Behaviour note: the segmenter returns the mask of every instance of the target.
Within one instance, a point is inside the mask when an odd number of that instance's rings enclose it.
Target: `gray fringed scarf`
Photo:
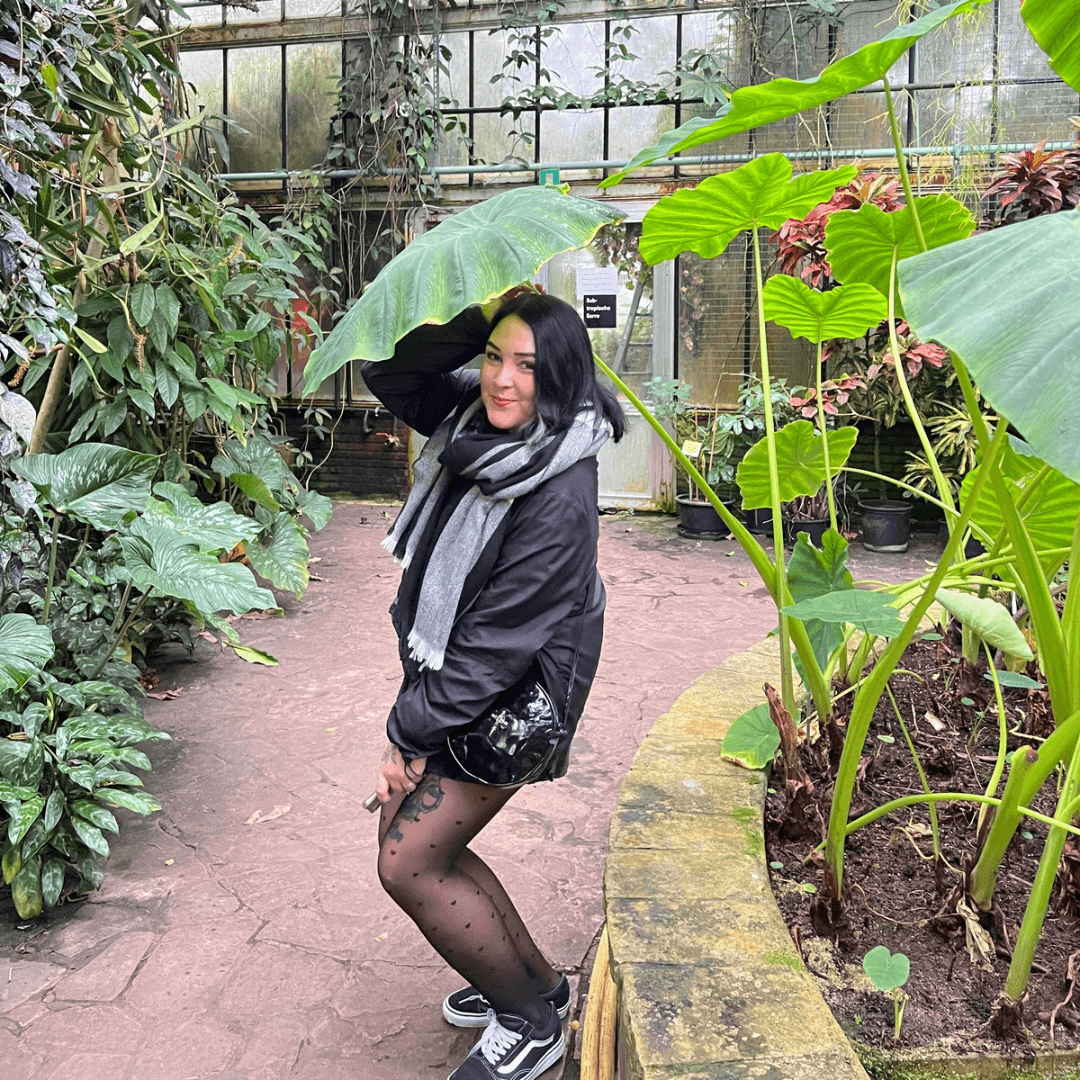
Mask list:
[[[498,431],[483,424],[483,402],[478,398],[445,418],[425,445],[414,467],[414,486],[382,545],[407,569],[453,473],[475,481],[462,498],[435,543],[423,575],[414,621],[407,638],[410,654],[422,668],[440,669],[466,578],[516,498],[530,492],[580,460],[594,456],[610,436],[609,426],[590,405],[581,409],[568,429],[552,434],[541,431],[527,438],[516,432]]]

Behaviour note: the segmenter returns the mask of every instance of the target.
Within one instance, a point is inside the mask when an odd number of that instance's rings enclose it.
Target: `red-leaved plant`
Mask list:
[[[777,244],[780,272],[792,276],[799,276],[813,288],[828,289],[833,283],[824,245],[825,229],[831,214],[841,210],[856,210],[866,203],[872,202],[886,212],[893,212],[902,206],[897,197],[899,185],[898,180],[876,173],[870,172],[861,175],[845,187],[838,189],[829,201],[816,207],[803,219],[788,219],[770,239]]]
[[[1080,202],[1080,144],[1073,148],[1046,151],[1045,140],[1032,149],[1005,155],[1002,168],[984,192],[985,197],[999,196],[998,211],[989,215],[983,226],[995,226],[1072,208]],[[1073,123],[1080,125],[1080,120],[1074,118]]]

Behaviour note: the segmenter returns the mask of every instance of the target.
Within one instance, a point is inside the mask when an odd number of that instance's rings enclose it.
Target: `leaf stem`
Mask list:
[[[53,517],[47,586],[44,601],[41,625],[47,625],[51,608],[51,602],[54,586],[59,533],[60,515],[59,511],[54,511]]]
[[[108,650],[90,678],[94,680],[98,678],[132,624],[154,591],[149,588],[140,598],[138,602],[115,636]]]

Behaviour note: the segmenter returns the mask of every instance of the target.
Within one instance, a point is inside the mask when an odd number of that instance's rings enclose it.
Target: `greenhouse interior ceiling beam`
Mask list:
[[[179,47],[183,50],[199,49],[216,46],[242,45],[247,46],[281,43],[296,44],[357,39],[374,32],[379,25],[376,21],[363,17],[320,16],[290,19],[285,22],[238,23],[226,26],[191,24],[182,29]]]
[[[561,172],[624,168],[629,161],[618,159],[532,164],[519,162],[498,164],[429,166],[423,173],[434,176],[538,172],[555,169]],[[357,169],[338,169],[325,171],[309,170],[304,171],[272,170],[261,172],[215,174],[215,179],[226,182],[286,181],[309,178],[320,179],[354,179],[367,174]],[[956,144],[944,147],[906,147],[905,154],[914,157],[962,157],[973,154],[1014,153],[1032,149],[1032,143],[1001,143],[980,145]],[[895,147],[849,149],[822,149],[784,152],[790,160],[850,159],[892,157],[895,153]],[[748,153],[701,155],[672,158],[662,158],[650,163],[649,168],[660,166],[689,166],[745,163],[757,155]],[[1045,147],[1050,150],[1071,148],[1072,142],[1046,142]],[[388,169],[385,175],[402,175],[403,169]],[[646,181],[656,177],[641,177]]]

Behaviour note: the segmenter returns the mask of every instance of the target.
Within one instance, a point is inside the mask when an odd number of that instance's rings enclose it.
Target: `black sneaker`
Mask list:
[[[499,1014],[492,1019],[481,1038],[465,1060],[450,1076],[448,1080],[533,1080],[559,1061],[564,1051],[565,1043],[561,1021],[553,1003],[548,1021],[543,1029],[538,1029],[523,1018],[510,1014]]]
[[[447,1022],[457,1027],[470,1028],[487,1027],[494,1011],[478,989],[472,986],[466,986],[448,995],[443,1002],[443,1015]],[[570,986],[564,974],[555,988],[541,995],[543,999],[555,1005],[560,1019],[565,1019],[570,1009]]]

